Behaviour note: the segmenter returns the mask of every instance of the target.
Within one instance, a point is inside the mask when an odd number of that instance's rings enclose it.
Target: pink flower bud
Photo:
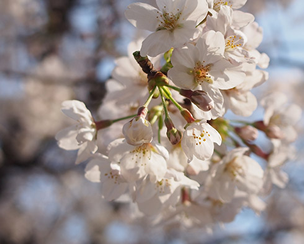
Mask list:
[[[165,118],[165,120],[164,121],[166,126],[168,130],[170,130],[174,128],[175,128],[175,127],[172,120],[169,118]]]
[[[266,130],[267,126],[265,125],[263,121],[257,121],[253,123],[253,126],[259,130],[264,131]]]
[[[139,116],[143,118],[145,118],[148,112],[148,108],[144,106],[140,107],[139,108],[137,114]]]
[[[208,112],[206,111],[210,111],[213,107],[214,109],[214,102],[212,98],[204,91],[200,90],[193,91],[191,90],[181,89],[180,92],[181,95],[186,97],[191,100],[191,102],[195,104],[197,106],[202,110]]]
[[[235,130],[238,135],[243,139],[247,141],[251,141],[255,140],[258,136],[258,130],[255,128],[249,125],[241,127],[236,127]]]
[[[253,124],[255,128],[256,128],[264,132],[269,138],[276,139],[282,139],[284,136],[283,132],[281,130],[278,126],[273,124],[271,125],[266,126],[263,121],[258,121]]]
[[[191,203],[191,199],[190,192],[189,188],[187,188],[183,187],[181,190],[181,200],[182,204],[186,205],[190,205]]]
[[[167,136],[172,145],[175,145],[179,143],[182,137],[182,135],[180,131],[175,128],[171,128],[173,129],[167,131]]]
[[[191,123],[195,122],[195,120],[192,115],[187,109],[183,109],[181,112],[181,114],[185,120],[189,123]]]
[[[266,135],[270,138],[275,139],[282,139],[284,136],[280,128],[276,125],[271,125],[267,127],[265,131]]]
[[[206,112],[212,110],[210,109],[214,108],[214,102],[212,98],[205,92],[200,90],[197,90],[196,92],[195,90],[190,98],[191,101],[202,110]]]

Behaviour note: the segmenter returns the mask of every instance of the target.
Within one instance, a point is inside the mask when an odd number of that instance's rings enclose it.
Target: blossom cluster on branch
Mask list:
[[[145,3],[136,3],[129,5],[125,13],[126,18],[138,29],[150,31],[150,36],[135,39],[129,46],[129,56],[117,59],[112,75],[112,79],[107,82],[108,93],[100,108],[99,113],[103,120],[95,121],[83,102],[74,100],[62,102],[62,112],[77,123],[57,133],[56,138],[60,147],[67,150],[78,150],[76,163],[87,161],[85,176],[88,180],[101,184],[101,195],[108,201],[126,199],[136,205],[138,216],[150,216],[154,224],[161,223],[177,222],[185,226],[210,227],[214,224],[231,222],[243,207],[250,207],[258,214],[266,207],[262,197],[270,193],[273,185],[284,188],[289,178],[280,168],[294,154],[290,144],[297,136],[294,126],[301,116],[301,108],[294,104],[287,104],[287,98],[284,94],[272,93],[262,99],[261,103],[265,111],[264,120],[250,122],[229,120],[224,116],[229,109],[236,115],[247,117],[253,113],[258,105],[256,97],[251,93],[251,89],[264,83],[268,78],[268,73],[262,70],[268,67],[269,59],[265,53],[261,53],[256,49],[262,41],[262,29],[254,20],[254,16],[239,10],[247,0],[156,0],[157,8]],[[265,134],[272,146],[272,150],[266,153],[257,143],[258,131]],[[256,161],[252,155],[258,156],[261,160]]]

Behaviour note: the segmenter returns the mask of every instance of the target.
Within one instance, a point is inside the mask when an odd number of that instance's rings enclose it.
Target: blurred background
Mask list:
[[[110,78],[115,58],[126,55],[128,43],[132,40],[135,30],[125,19],[124,11],[132,0],[0,0],[0,176],[0,244],[38,244],[163,243],[179,244],[188,243],[304,243],[304,157],[303,120],[297,125],[300,132],[298,141],[295,143],[298,153],[293,162],[289,162],[283,169],[289,174],[290,181],[286,189],[274,189],[271,195],[264,200],[269,204],[266,210],[261,216],[256,216],[252,210],[245,210],[239,214],[234,222],[223,228],[216,228],[213,235],[197,230],[182,231],[175,229],[151,228],[145,221],[133,222],[129,205],[104,202],[101,198],[98,184],[91,183],[84,178],[84,165],[74,165],[76,152],[68,152],[58,148],[53,135],[70,123],[60,111],[61,102],[70,99],[77,99],[85,102],[88,108],[95,114],[106,92],[105,81]],[[269,68],[270,80],[254,92],[258,98],[273,90],[281,90],[289,96],[290,101],[304,107],[304,0],[249,0],[243,9],[256,15],[256,20],[264,30],[264,39],[259,50],[268,54],[271,60]],[[262,110],[258,110],[253,117],[262,119]],[[155,5],[155,0],[144,1]]]

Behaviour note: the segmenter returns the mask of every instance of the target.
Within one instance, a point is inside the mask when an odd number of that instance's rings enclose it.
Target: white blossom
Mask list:
[[[78,123],[58,132],[55,137],[59,146],[60,147],[67,150],[74,150],[79,149],[76,164],[84,161],[89,158],[91,154],[96,152],[97,148],[96,143],[96,128],[95,123],[90,112],[86,107],[84,103],[76,100],[71,100],[62,102],[62,112],[67,116],[76,121]]]
[[[266,96],[261,100],[261,105],[265,108],[264,119],[264,124],[269,128],[274,127],[274,126],[279,128],[283,135],[284,140],[288,142],[294,141],[297,137],[297,133],[295,129],[294,130],[294,125],[301,119],[302,109],[298,105],[294,104],[287,104],[287,97],[285,94],[278,92],[273,92]]]
[[[217,89],[224,89],[222,90],[230,89],[241,83],[244,80],[245,76],[244,72],[239,67],[232,64],[227,60],[224,57],[225,42],[224,37],[220,32],[208,31],[200,38],[198,40],[195,46],[190,44],[182,48],[174,49],[172,56],[172,60],[173,68],[169,70],[168,75],[177,86],[186,89],[194,89],[200,85],[205,92],[205,86],[210,86]]]
[[[168,170],[164,176],[164,178],[159,180],[156,182],[145,179],[141,184],[140,188],[137,190],[136,201],[140,210],[141,211],[148,215],[153,215],[158,214],[161,210],[170,206],[174,206],[180,201],[181,195],[181,187],[189,187],[193,189],[198,189],[199,185],[196,181],[192,180],[185,176],[182,172],[178,172],[173,170]]]
[[[102,195],[106,200],[111,201],[116,199],[126,192],[129,186],[125,179],[121,176],[120,168],[118,164],[111,164],[110,160],[106,156],[102,155],[98,155],[91,160],[89,162],[86,167],[85,172],[86,170],[85,177],[92,182],[97,182],[103,184],[101,189]]]
[[[128,6],[128,8],[125,12],[126,18],[137,28],[153,32],[143,41],[141,51],[140,49],[141,56],[154,56],[167,51],[172,47],[180,47],[189,41],[195,34],[197,32],[196,25],[205,18],[208,10],[207,4],[205,0],[156,0],[157,8],[145,3],[134,3]]]
[[[189,162],[193,160],[194,156],[199,159],[204,160],[208,159],[212,156],[214,149],[214,143],[220,145],[222,141],[220,134],[211,126],[207,123],[203,121],[199,123],[191,123],[186,129],[184,133],[182,138],[181,145],[184,151],[188,158]]]
[[[214,199],[218,199],[224,202],[230,202],[234,197],[236,187],[237,189],[248,194],[257,194],[261,189],[263,185],[263,170],[259,164],[255,160],[243,154],[249,149],[247,148],[238,148],[231,151],[225,156],[221,162],[215,163],[211,169],[210,178],[206,186],[206,190],[209,196]]]
[[[257,107],[258,103],[256,98],[251,91],[252,88],[262,84],[268,79],[268,73],[264,71],[260,70],[255,70],[251,73],[248,73],[243,83],[242,83],[234,88],[227,90],[223,90],[222,93],[225,102],[223,104],[225,110],[231,109],[234,114],[246,117],[251,115]]]
[[[167,169],[166,158],[168,158],[168,153],[166,149],[162,146],[154,142],[150,143],[145,143],[139,146],[134,147],[128,144],[125,140],[121,139],[117,139],[109,145],[109,158],[112,163],[117,163],[120,165],[121,171],[122,176],[129,182],[134,182],[143,178],[144,177],[149,175],[151,180],[157,181],[163,178],[165,174]]]

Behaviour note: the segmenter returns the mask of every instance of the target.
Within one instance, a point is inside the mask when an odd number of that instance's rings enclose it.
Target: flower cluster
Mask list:
[[[262,40],[262,30],[254,20],[254,16],[239,10],[247,0],[156,0],[157,7],[142,3],[130,4],[125,13],[126,18],[137,28],[151,32],[150,36],[138,38],[129,45],[129,56],[117,59],[112,75],[113,79],[107,82],[108,93],[99,109],[99,113],[103,120],[95,121],[83,103],[78,101],[64,101],[62,111],[78,123],[56,134],[59,146],[67,150],[79,149],[76,163],[88,161],[85,171],[85,176],[88,180],[101,184],[101,195],[108,201],[116,200],[126,196],[135,204],[140,212],[153,217],[154,224],[177,220],[182,225],[208,227],[220,222],[224,223],[232,221],[243,207],[249,207],[258,213],[264,209],[265,204],[260,197],[269,193],[273,185],[284,188],[289,177],[280,168],[290,157],[290,143],[296,139],[295,124],[300,119],[301,109],[295,104],[283,106],[288,101],[284,95],[275,93],[264,97],[260,104],[265,108],[265,116],[263,120],[250,123],[241,121],[230,121],[224,117],[228,109],[238,116],[250,116],[255,110],[258,104],[256,97],[251,93],[251,89],[264,83],[268,77],[268,73],[260,69],[267,68],[270,59],[266,54],[258,52],[257,48]],[[273,146],[272,151],[264,152],[255,142],[259,131],[266,134]],[[260,157],[259,163],[249,156],[253,153]]]

